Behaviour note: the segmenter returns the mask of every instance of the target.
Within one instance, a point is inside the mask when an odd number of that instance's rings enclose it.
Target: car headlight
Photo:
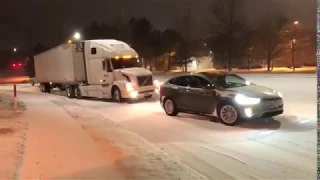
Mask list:
[[[133,87],[132,83],[129,83],[129,82],[125,84],[125,87],[127,92],[131,92],[134,91],[134,87]]]
[[[283,98],[283,94],[281,92],[277,92],[278,96],[282,98]]]
[[[259,98],[255,98],[249,97],[245,95],[241,94],[239,94],[235,96],[235,102],[240,105],[255,105],[260,103],[261,99]]]

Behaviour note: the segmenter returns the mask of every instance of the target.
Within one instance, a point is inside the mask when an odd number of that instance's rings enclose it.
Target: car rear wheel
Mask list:
[[[178,113],[177,107],[175,103],[172,99],[168,98],[164,100],[164,104],[163,106],[165,111],[167,115],[172,116],[176,116]]]
[[[219,117],[223,124],[225,124],[229,126],[232,126],[238,123],[240,119],[237,109],[232,105],[230,104],[224,104],[219,107],[218,112]]]

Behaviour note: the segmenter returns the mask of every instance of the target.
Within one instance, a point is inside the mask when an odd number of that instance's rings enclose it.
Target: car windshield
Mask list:
[[[130,68],[135,67],[141,67],[140,63],[139,62],[138,58],[127,58],[129,59],[120,58],[118,59],[112,58],[111,61],[114,69]]]
[[[237,75],[233,75],[234,74],[230,75],[222,75],[217,77],[215,82],[216,82],[217,85],[224,88],[228,88],[241,87],[246,86],[250,84],[247,80]]]

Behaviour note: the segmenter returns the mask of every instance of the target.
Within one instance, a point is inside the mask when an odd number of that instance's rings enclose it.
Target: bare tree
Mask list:
[[[295,43],[295,51],[298,51],[311,45],[311,37],[301,31],[296,33],[295,31],[293,23],[288,21],[288,19],[281,14],[276,12],[276,16],[272,19],[268,17],[262,22],[257,32],[257,36],[259,36],[259,43],[256,44],[256,48],[263,54],[264,54],[267,60],[267,69],[272,71],[273,67],[273,62],[274,60],[290,53],[293,51],[292,43]]]
[[[162,31],[158,30],[159,29],[154,29],[150,34],[148,38],[148,47],[149,47],[151,51],[151,56],[153,56],[149,58],[151,58],[153,62],[152,64],[155,69],[159,67],[160,64],[164,62],[158,61],[160,56],[161,57],[165,51],[162,39],[162,35],[163,35]]]
[[[150,37],[154,29],[154,27],[148,19],[144,17],[139,17],[141,18],[133,18],[129,21],[129,25],[131,30],[132,46],[138,51],[140,57],[144,58],[143,65],[145,66],[148,60],[152,58],[153,52],[149,45],[150,45]]]
[[[178,47],[177,56],[182,60],[183,60],[184,67],[184,71],[188,72],[187,71],[187,68],[188,60],[192,55],[192,42],[194,39],[195,35],[194,28],[195,26],[192,19],[192,15],[190,9],[189,9],[186,14],[186,15],[179,19],[178,18],[177,25],[177,30],[181,35],[180,43],[179,43]]]
[[[262,28],[260,32],[262,32],[261,37],[265,37],[264,43],[265,49],[267,56],[267,67],[268,71],[271,70],[271,65],[272,61],[275,57],[280,56],[282,55],[284,50],[287,49],[286,45],[288,44],[280,42],[284,39],[282,35],[284,35],[285,31],[283,31],[284,27],[288,23],[288,19],[283,16],[283,15],[279,14],[275,17],[269,16],[261,27]]]
[[[238,32],[241,32],[242,27],[244,24],[242,11],[242,7],[245,1],[243,0],[214,0],[213,2],[211,11],[213,15],[214,19],[210,24],[211,33],[217,37],[220,40],[222,36],[226,42],[225,44],[226,48],[222,48],[227,52],[219,52],[222,54],[227,54],[228,70],[231,71],[232,69],[232,61],[234,56],[234,52],[233,50],[235,45],[235,41],[234,41],[236,37]],[[241,23],[239,19],[243,21]]]
[[[181,38],[179,33],[174,30],[170,29],[166,29],[163,33],[162,40],[164,47],[165,53],[168,54],[168,63],[167,70],[169,71],[171,68],[171,55],[174,50],[177,46]]]

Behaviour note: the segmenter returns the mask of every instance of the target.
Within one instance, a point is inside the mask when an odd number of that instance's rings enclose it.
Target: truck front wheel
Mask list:
[[[73,86],[69,85],[68,87],[67,85],[66,91],[67,97],[70,98],[74,98],[75,97],[75,93],[73,92],[75,92]]]
[[[116,102],[121,103],[122,101],[122,97],[120,89],[118,87],[114,87],[113,89],[112,87],[112,99]]]

